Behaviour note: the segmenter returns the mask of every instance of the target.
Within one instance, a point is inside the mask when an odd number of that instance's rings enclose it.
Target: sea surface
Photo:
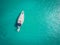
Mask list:
[[[60,0],[0,0],[0,45],[60,45]],[[20,32],[17,32],[17,28],[15,24],[16,24],[18,17],[20,14],[23,9],[24,11],[24,22],[22,26],[21,25],[21,29]]]

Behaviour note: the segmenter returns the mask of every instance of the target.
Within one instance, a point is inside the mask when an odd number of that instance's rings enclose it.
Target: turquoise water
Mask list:
[[[0,45],[60,45],[60,16],[59,18],[60,14],[60,1],[58,0],[0,0]],[[25,14],[25,17],[24,24],[23,24],[19,33],[16,31],[16,29],[15,25],[17,17],[18,17],[22,10],[24,10]]]

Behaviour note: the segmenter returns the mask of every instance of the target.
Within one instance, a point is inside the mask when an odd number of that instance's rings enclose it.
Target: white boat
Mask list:
[[[21,27],[24,22],[24,12],[23,10],[18,18],[17,23],[17,32],[19,32]]]

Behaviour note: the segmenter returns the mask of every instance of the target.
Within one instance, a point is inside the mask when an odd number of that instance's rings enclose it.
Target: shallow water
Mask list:
[[[60,45],[60,1],[58,0],[0,0],[1,4],[0,2],[0,45]],[[17,18],[21,12],[23,9],[25,13],[25,17],[24,24],[23,24],[19,33],[16,31],[16,27],[15,26]]]

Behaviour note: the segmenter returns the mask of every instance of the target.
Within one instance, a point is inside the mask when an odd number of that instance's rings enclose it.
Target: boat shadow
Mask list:
[[[19,13],[16,19],[14,26],[16,28],[15,31],[17,30],[17,22],[19,17],[21,13]]]

